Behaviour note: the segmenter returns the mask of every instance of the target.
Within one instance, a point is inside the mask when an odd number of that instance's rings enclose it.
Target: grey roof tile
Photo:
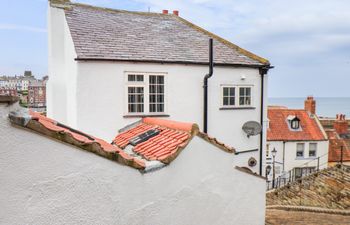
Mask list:
[[[208,62],[208,38],[214,38],[214,60],[216,64],[232,64],[258,66],[270,64],[267,60],[253,54],[187,21],[180,17],[173,15],[167,15],[155,13],[149,13],[133,12],[100,8],[71,2],[70,7],[65,8],[65,14],[75,47],[78,59],[93,59],[145,61],[196,63],[204,64]]]

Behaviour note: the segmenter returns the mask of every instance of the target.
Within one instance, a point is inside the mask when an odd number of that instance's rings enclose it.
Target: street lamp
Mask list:
[[[273,173],[272,188],[276,187],[275,186],[275,157],[277,152],[275,148],[274,148],[271,153],[272,153],[273,159]]]

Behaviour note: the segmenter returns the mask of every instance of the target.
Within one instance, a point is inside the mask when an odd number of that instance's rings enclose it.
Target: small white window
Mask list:
[[[304,150],[305,144],[303,143],[297,143],[297,146],[296,157],[300,157],[300,158],[304,157]]]
[[[242,106],[250,106],[251,104],[251,87],[240,87],[239,90],[239,105]]]
[[[224,108],[248,107],[252,106],[252,87],[235,85],[222,85],[221,88],[222,95],[221,103]]]
[[[235,87],[223,87],[223,106],[235,106]]]
[[[317,149],[317,143],[310,143],[309,146],[309,157],[316,157]]]

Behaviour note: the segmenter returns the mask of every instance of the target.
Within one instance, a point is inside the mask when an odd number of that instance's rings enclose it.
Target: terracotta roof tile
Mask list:
[[[202,132],[199,132],[198,135],[199,136],[205,140],[216,146],[225,151],[231,153],[235,153],[235,149],[234,148],[223,143],[219,141],[215,138],[210,136],[209,135]]]
[[[314,119],[310,117],[306,110],[300,109],[301,110],[295,109],[273,108],[269,108],[268,111],[269,127],[267,133],[267,141],[295,141],[310,140],[317,141],[324,140],[327,138],[323,134],[321,128],[319,127]],[[301,130],[295,131],[291,130],[288,125],[287,121],[287,117],[291,115],[296,116],[300,119]]]
[[[143,172],[149,172],[163,167],[168,164],[177,157],[180,152],[186,147],[195,134],[218,147],[230,153],[234,152],[234,149],[225,145],[217,140],[202,133],[198,134],[199,130],[197,124],[188,123],[184,123],[168,120],[149,118],[145,118],[137,123],[131,125],[124,129],[121,133],[117,135],[112,144],[100,139],[71,128],[35,112],[29,112],[24,109],[19,111],[11,112],[9,116],[11,122],[53,138],[73,145],[104,157],[135,168]],[[136,146],[131,146],[130,142],[134,137],[156,128],[155,136],[150,136],[142,142],[132,142]]]
[[[12,112],[9,116],[11,121],[12,122],[35,131],[51,137],[64,142],[74,145],[78,147],[95,153],[102,156],[118,162],[141,170],[145,169],[146,164],[142,161],[129,155],[122,151],[119,147],[112,145],[101,139],[85,134],[81,132],[68,127],[55,121],[40,114],[35,112],[23,113],[16,112]]]
[[[144,118],[140,123],[133,127],[117,135],[113,142],[116,145],[121,148],[124,148],[129,145],[131,140],[139,135],[144,133],[150,130],[155,129],[159,131],[159,134],[143,142],[136,145],[132,150],[143,158],[147,160],[157,160],[162,162],[166,164],[170,163],[189,142],[193,135],[198,132],[198,126],[195,124],[178,122],[169,120],[165,120],[153,118]]]

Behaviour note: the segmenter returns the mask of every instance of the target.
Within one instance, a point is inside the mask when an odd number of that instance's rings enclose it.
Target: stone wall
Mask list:
[[[271,191],[267,193],[267,205],[283,205],[308,206],[335,209],[345,209],[350,210],[350,167],[348,166],[339,167],[335,166],[319,171],[321,172],[316,173],[276,190]]]

